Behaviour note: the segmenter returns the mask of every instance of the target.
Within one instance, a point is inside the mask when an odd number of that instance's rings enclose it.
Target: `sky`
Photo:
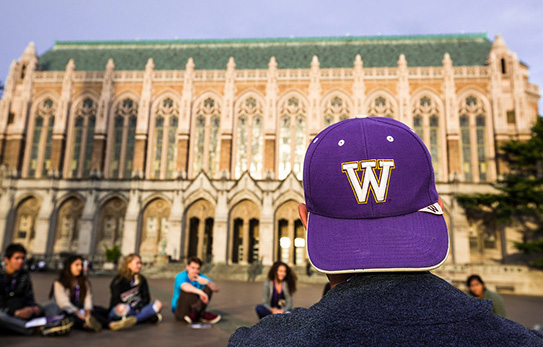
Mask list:
[[[497,34],[501,35],[510,49],[518,55],[519,59],[529,66],[530,81],[543,89],[543,0],[512,1],[498,0],[487,1],[443,0],[377,1],[355,0],[278,0],[274,1],[244,0],[198,0],[194,1],[174,0],[127,0],[123,1],[105,0],[0,0],[0,81],[5,82],[11,61],[20,57],[30,41],[35,42],[39,56],[50,49],[55,41],[84,40],[143,40],[294,37],[441,34],[468,33],[486,33],[492,42]],[[539,113],[543,115],[543,102],[539,101]]]

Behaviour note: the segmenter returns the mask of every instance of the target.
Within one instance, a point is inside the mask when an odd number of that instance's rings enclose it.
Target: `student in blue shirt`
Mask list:
[[[178,274],[175,279],[174,290],[174,294],[172,300],[172,312],[177,320],[185,320],[189,325],[199,321],[206,323],[216,324],[221,319],[220,315],[215,314],[205,311],[210,300],[213,292],[219,292],[219,287],[206,276],[199,273],[203,261],[196,257],[190,257],[187,263],[186,270]]]

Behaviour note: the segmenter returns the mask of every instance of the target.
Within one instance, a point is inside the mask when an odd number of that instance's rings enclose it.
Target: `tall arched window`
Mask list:
[[[237,109],[238,117],[236,127],[236,148],[234,174],[236,178],[239,178],[243,172],[249,170],[251,176],[258,179],[262,177],[262,142],[263,138],[262,133],[262,103],[252,97],[248,97],[240,103]]]
[[[462,146],[462,167],[465,181],[472,181],[476,182],[488,180],[488,157],[488,139],[486,135],[487,129],[486,111],[483,102],[472,94],[461,101],[459,110],[460,118],[460,127]]]
[[[202,170],[206,171],[210,178],[215,178],[219,175],[220,139],[220,105],[213,97],[207,97],[198,103],[195,108],[195,124],[193,136],[192,151],[192,175],[195,176]]]
[[[436,180],[441,179],[441,172],[440,168],[441,164],[440,147],[440,128],[439,109],[436,102],[427,96],[423,96],[415,102],[413,109],[413,126],[416,133],[423,141],[426,145],[431,155],[434,172]]]
[[[112,140],[113,146],[113,154],[110,169],[110,174],[112,178],[130,178],[132,173],[136,127],[137,123],[137,104],[131,98],[126,98],[116,105],[113,123],[113,136]]]
[[[393,104],[389,98],[382,95],[372,100],[368,107],[368,116],[376,116],[383,117],[394,118],[395,108],[394,110]]]
[[[91,98],[86,98],[80,103],[76,109],[75,115],[74,126],[72,134],[72,151],[70,159],[69,176],[73,178],[89,177],[92,163],[92,157],[94,137],[94,132],[96,117],[96,112],[97,108],[95,103]]]
[[[333,96],[329,98],[324,107],[324,127],[328,126],[342,120],[350,118],[350,106],[346,103],[344,99],[339,96]]]
[[[307,106],[294,95],[284,101],[280,109],[279,144],[279,162],[278,179],[284,179],[290,173],[291,169],[298,179],[302,179],[304,154],[307,146],[307,133],[306,114]]]
[[[176,137],[178,125],[179,105],[170,98],[166,98],[157,105],[155,112],[153,136],[153,145],[151,157],[152,163],[151,178],[173,178],[176,174],[176,162],[177,152]]]
[[[51,167],[50,159],[51,159],[52,135],[54,125],[56,106],[51,99],[48,98],[41,102],[38,106],[35,113],[34,124],[32,135],[30,151],[30,159],[28,169],[28,177],[39,177],[47,175],[47,174]]]

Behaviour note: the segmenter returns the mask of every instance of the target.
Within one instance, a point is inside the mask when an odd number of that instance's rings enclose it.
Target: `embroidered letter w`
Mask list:
[[[369,192],[372,191],[375,201],[378,203],[386,201],[391,174],[391,170],[395,168],[394,161],[393,159],[378,159],[373,160],[368,160],[342,163],[342,171],[346,174],[354,193],[358,203],[360,204],[364,204],[368,202]],[[377,178],[376,172],[377,164],[380,170],[379,178]],[[362,181],[356,172],[362,169]]]

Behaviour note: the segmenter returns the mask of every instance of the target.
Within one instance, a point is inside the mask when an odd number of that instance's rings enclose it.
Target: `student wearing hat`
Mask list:
[[[305,156],[303,178],[305,204],[299,204],[299,214],[307,232],[307,251],[312,265],[328,276],[332,289],[317,303],[308,309],[296,308],[290,313],[269,316],[252,327],[240,327],[230,338],[230,346],[260,346],[283,345],[309,346],[320,345],[491,345],[542,346],[543,335],[493,314],[490,302],[471,298],[428,271],[443,265],[449,251],[449,237],[435,185],[431,157],[423,142],[409,127],[393,119],[377,117],[359,117],[339,122],[325,129],[312,140]]]

